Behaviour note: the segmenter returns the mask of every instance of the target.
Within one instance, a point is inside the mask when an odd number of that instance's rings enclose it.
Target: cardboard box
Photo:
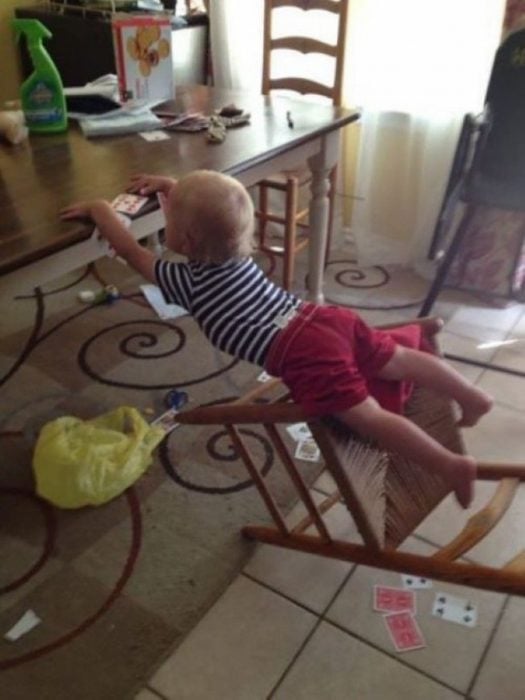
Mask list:
[[[121,99],[125,101],[132,100],[160,101],[174,98],[173,62],[172,57],[172,34],[170,18],[160,16],[133,16],[127,15],[123,17],[115,17],[112,23],[117,72]]]

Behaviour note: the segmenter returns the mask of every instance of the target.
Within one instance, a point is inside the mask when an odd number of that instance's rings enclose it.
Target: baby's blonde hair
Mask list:
[[[241,259],[249,256],[253,249],[254,211],[252,200],[243,185],[232,177],[214,171],[204,170],[197,170],[180,179],[175,188],[173,200],[173,215],[177,232],[189,241],[190,257],[201,262],[219,264],[231,259]]]

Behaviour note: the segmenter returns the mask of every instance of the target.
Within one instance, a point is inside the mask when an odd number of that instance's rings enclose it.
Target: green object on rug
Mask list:
[[[41,431],[36,444],[33,459],[33,468],[36,480],[38,495],[59,507],[72,508],[102,505],[119,495],[135,482],[152,463],[152,452],[165,436],[165,432],[157,427],[150,427],[135,408],[123,406],[90,420],[84,421],[72,416],[64,416],[47,423]]]

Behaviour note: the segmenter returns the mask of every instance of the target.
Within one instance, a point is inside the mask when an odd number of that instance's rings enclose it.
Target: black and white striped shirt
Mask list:
[[[283,315],[298,307],[300,300],[271,282],[252,259],[232,260],[220,265],[205,264],[193,261],[180,263],[158,260],[154,266],[157,283],[167,301],[178,304],[189,311],[214,346],[238,358],[263,366],[271,342],[280,329],[279,322]]]

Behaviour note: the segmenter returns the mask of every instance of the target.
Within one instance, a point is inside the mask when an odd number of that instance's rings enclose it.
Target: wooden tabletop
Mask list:
[[[209,144],[204,132],[192,133],[171,132],[169,141],[148,142],[137,134],[91,139],[86,139],[74,122],[65,134],[30,136],[29,140],[17,147],[0,144],[0,275],[9,272],[87,238],[91,234],[92,226],[76,221],[64,222],[59,220],[59,210],[74,201],[97,198],[111,199],[125,190],[131,174],[143,172],[179,177],[195,169],[207,168],[237,176],[251,166],[265,161],[315,137],[356,120],[358,112],[279,97],[266,97],[199,86],[178,88],[176,101],[162,106],[173,111],[196,110],[207,114],[227,104],[234,103],[252,114],[250,125],[228,130],[226,140],[221,144]],[[288,127],[286,114],[290,109],[295,128]]]

